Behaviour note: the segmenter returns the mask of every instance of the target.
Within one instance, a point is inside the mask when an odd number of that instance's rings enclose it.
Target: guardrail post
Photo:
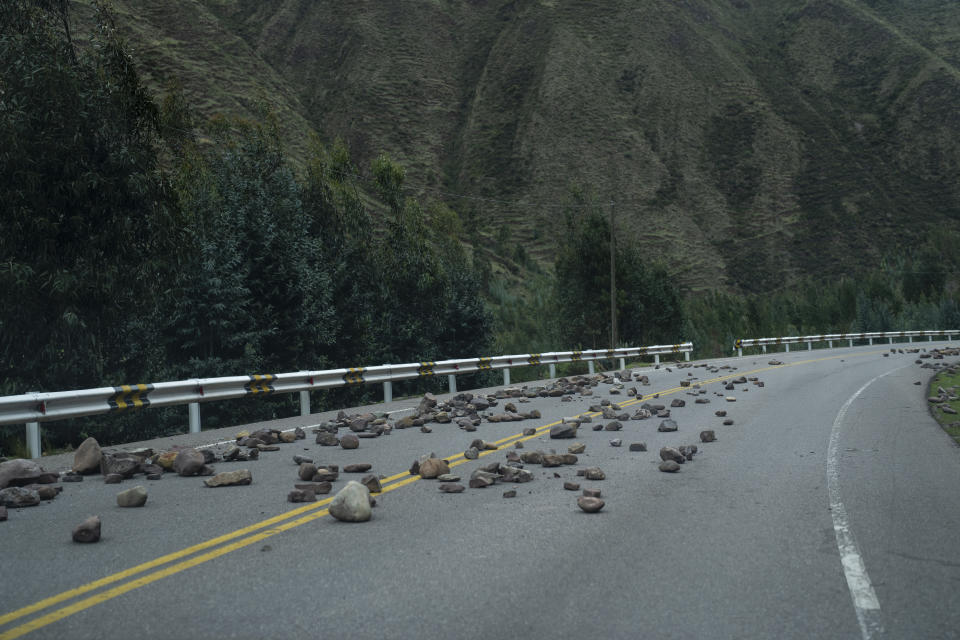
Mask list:
[[[833,347],[833,342],[834,341],[830,340],[828,342],[828,348],[832,349]]]
[[[449,392],[453,394],[457,392],[456,381],[456,377],[453,373],[448,375],[448,380]]]
[[[808,347],[808,351],[812,351],[812,341],[808,341],[807,343]]]
[[[660,358],[659,354],[654,354],[655,356],[655,364],[659,365],[660,363]]]
[[[556,378],[556,366],[554,363],[550,363],[549,366],[549,375],[551,379]]]
[[[743,355],[742,348],[740,347],[737,348],[738,356],[738,357],[742,357]]]
[[[511,384],[510,379],[510,372],[509,368],[504,368],[503,371],[503,382],[504,386],[507,386]]]
[[[786,353],[789,353],[790,351],[790,344],[788,343],[785,344],[785,349]]]
[[[590,375],[593,375],[595,372],[595,368],[594,361],[590,360],[589,362],[588,360],[588,370]]]
[[[889,344],[893,344],[893,337],[891,336],[889,337],[888,338]]]
[[[620,359],[619,357],[619,366],[620,370],[622,370],[626,369],[625,360],[626,359],[621,357]]]
[[[301,415],[309,415],[311,412],[309,390],[302,390],[299,392],[300,396],[300,407]]]
[[[933,336],[931,335],[929,336],[928,337],[928,341],[933,341]]]
[[[688,351],[686,352],[685,353],[685,361],[690,361],[690,352]]]
[[[762,351],[765,355],[767,352],[767,347],[765,344],[760,346],[762,346]]]
[[[872,346],[873,344],[873,339],[871,336],[869,339],[869,345]]]
[[[41,457],[40,430],[38,422],[26,423],[26,439],[31,458],[37,458]]]
[[[201,429],[200,414],[200,410],[199,403],[189,403],[188,409],[189,415],[189,433],[200,433]]]
[[[849,339],[849,347],[853,347],[853,339]]]
[[[912,336],[908,336],[908,342],[911,343],[913,342],[913,336],[911,335]]]
[[[383,381],[383,388],[384,402],[387,403],[392,402],[393,398],[392,391],[392,381]]]

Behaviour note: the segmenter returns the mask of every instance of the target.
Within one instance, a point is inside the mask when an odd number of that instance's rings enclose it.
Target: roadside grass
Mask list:
[[[958,412],[956,414],[945,413],[940,407],[943,405],[931,405],[930,410],[932,415],[942,427],[954,440],[960,444],[960,399],[948,401],[946,404]],[[943,371],[933,377],[928,388],[928,397],[934,396],[937,387],[942,387],[949,392],[955,392],[960,386],[960,372]]]

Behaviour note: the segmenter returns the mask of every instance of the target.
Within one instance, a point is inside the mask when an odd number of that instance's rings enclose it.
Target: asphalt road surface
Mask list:
[[[710,374],[704,366],[651,370],[643,399],[659,392],[662,403],[681,397],[687,406],[672,410],[679,432],[658,433],[659,419],[625,422],[622,432],[593,431],[582,425],[575,440],[549,440],[546,426],[609,397],[632,413],[640,402],[597,385],[591,398],[533,400],[519,408],[541,410],[541,420],[482,425],[471,434],[450,423],[363,440],[356,451],[318,446],[310,436],[250,463],[217,463],[217,471],[250,468],[252,485],[207,489],[202,480],[166,474],[161,481],[132,480],[106,486],[99,475],[66,485],[55,501],[12,512],[0,526],[0,640],[16,638],[503,638],[948,638],[960,635],[960,450],[927,413],[926,393],[932,371],[916,365],[917,354],[890,353],[884,346],[761,355],[713,362],[738,368]],[[530,465],[535,481],[444,495],[435,482],[406,474],[411,462],[426,452],[452,458],[478,437],[504,445],[474,461],[456,460],[451,470],[467,481],[473,468],[499,460],[522,439],[525,451],[587,444],[578,465],[547,469]],[[327,515],[324,501],[297,506],[284,501],[298,479],[294,453],[329,463],[369,462],[386,480],[371,522],[344,524]],[[696,443],[700,452],[676,474],[658,472],[660,446]],[[575,504],[579,493],[562,489],[565,480],[600,489],[607,506],[598,514],[585,514]],[[92,513],[103,518],[103,539],[84,546],[70,541],[70,529]],[[234,437],[237,427],[154,442],[149,445],[213,443]],[[150,491],[145,508],[120,509],[114,495],[138,483]],[[697,405],[680,382],[700,383],[711,403]],[[754,375],[766,385],[740,384],[728,392],[720,379]],[[575,473],[588,465],[603,468],[606,480],[587,482]],[[280,421],[281,428],[314,424],[329,416],[317,415]],[[72,461],[64,456],[43,459],[46,469],[65,469]],[[701,429],[716,429],[717,442],[699,443]],[[649,452],[630,452],[629,443],[646,441]],[[735,424],[722,427],[718,409],[726,410]],[[409,399],[387,406],[394,411],[417,404]],[[537,436],[521,438],[523,427],[538,427]],[[333,493],[351,478],[342,472]],[[928,348],[946,343],[898,345]]]

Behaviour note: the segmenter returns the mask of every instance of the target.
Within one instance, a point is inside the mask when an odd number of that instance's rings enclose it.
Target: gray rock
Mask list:
[[[122,482],[124,478],[121,474],[115,473],[111,473],[104,476],[104,484],[118,484]]]
[[[705,430],[700,432],[700,436],[701,442],[706,443],[713,442],[716,440],[716,436],[714,430]]]
[[[441,492],[448,493],[461,493],[466,489],[462,484],[450,483],[443,483],[438,487]]]
[[[492,485],[501,477],[497,474],[480,469],[476,469],[471,475],[469,482],[470,488],[484,488]]]
[[[674,399],[673,399],[670,406],[674,408],[686,407],[685,406],[685,401],[681,399],[677,398],[676,398]]]
[[[671,460],[681,464],[685,461],[685,457],[677,448],[669,447],[662,447],[659,453],[661,460],[666,461]]]
[[[455,483],[460,481],[460,476],[448,473],[437,476],[437,480],[442,483]]]
[[[75,473],[84,474],[90,474],[98,472],[100,467],[102,452],[101,447],[94,437],[89,437],[80,444],[75,453],[72,469]]]
[[[601,498],[601,489],[583,489],[583,495],[588,497]]]
[[[368,463],[356,463],[347,465],[343,469],[343,473],[363,473],[368,471],[372,468],[372,464]]]
[[[620,447],[622,444],[622,440],[619,438],[614,438],[616,439],[611,439],[609,442],[612,447]]]
[[[359,438],[355,434],[351,433],[343,436],[340,440],[340,446],[344,449],[357,449],[359,446]]]
[[[672,460],[664,460],[659,466],[659,470],[662,472],[667,472],[671,473],[679,471],[680,465],[676,462]]]
[[[317,433],[316,440],[316,444],[323,446],[335,446],[339,444],[339,440],[336,434],[325,431]]]
[[[370,493],[378,493],[382,492],[382,486],[379,477],[374,474],[368,474],[362,478],[360,482],[367,488]]]
[[[605,506],[605,502],[599,498],[584,496],[579,496],[577,500],[578,505],[585,513],[595,513],[600,511]]]
[[[99,541],[101,537],[101,519],[97,516],[91,516],[75,527],[72,532],[72,538],[74,542],[83,543],[95,543]]]
[[[517,495],[517,491],[512,489],[508,490],[503,493],[503,498],[515,498]]]
[[[192,448],[187,448],[179,451],[173,463],[173,469],[181,476],[194,476],[200,474],[205,464],[205,458],[201,452]]]
[[[573,454],[580,454],[585,453],[586,445],[582,443],[575,443],[568,447],[568,453]]]
[[[243,485],[249,485],[252,481],[252,475],[249,470],[245,469],[219,473],[210,478],[204,480],[204,484],[208,487],[236,486]]]
[[[77,473],[72,472],[68,472],[63,474],[60,478],[62,482],[83,482],[83,476]]]
[[[288,502],[295,503],[316,502],[316,494],[313,490],[295,489],[293,491],[289,492],[287,498]]]
[[[463,455],[465,459],[471,459],[469,460],[477,459],[479,455],[479,450],[471,447],[465,451]]]
[[[618,421],[614,421],[607,424],[604,428],[607,431],[618,431],[622,429],[622,424]]]
[[[584,475],[585,479],[595,481],[605,480],[605,474],[600,468],[594,467],[592,468],[588,468],[584,470]]]
[[[19,508],[39,505],[41,499],[39,493],[35,490],[24,487],[8,487],[0,491],[0,505],[12,508]]]
[[[658,427],[658,432],[674,432],[678,430],[677,423],[671,419],[667,419],[662,421]]]
[[[148,497],[147,490],[142,486],[138,485],[130,489],[118,493],[116,497],[117,503],[119,507],[130,508],[142,507],[146,502]]]
[[[580,484],[574,482],[568,481],[563,482],[563,487],[565,490],[576,491],[580,489]]]
[[[531,482],[534,478],[533,473],[525,469],[511,466],[501,465],[500,470],[501,478],[503,482],[520,484],[519,483]]]
[[[33,484],[22,487],[37,492],[41,500],[53,500],[63,489],[61,485],[38,484]]]
[[[300,455],[294,455],[293,460],[294,464],[298,465],[298,466],[304,463],[314,463],[313,459]],[[226,454],[223,458],[226,459]]]
[[[362,522],[369,521],[372,516],[372,508],[370,502],[370,493],[366,486],[356,481],[349,481],[345,487],[338,492],[329,506],[329,512],[335,519],[345,522]]]
[[[645,442],[636,442],[629,445],[629,450],[635,452],[643,452],[647,451],[647,446]]]
[[[298,476],[301,481],[311,481],[316,474],[318,469],[316,465],[311,462],[302,462],[298,469]]]
[[[576,437],[577,427],[577,423],[564,423],[562,424],[556,425],[550,428],[549,437],[552,439],[571,439]]]

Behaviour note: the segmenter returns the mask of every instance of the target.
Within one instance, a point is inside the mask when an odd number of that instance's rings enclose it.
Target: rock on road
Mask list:
[[[364,440],[353,450],[315,445],[312,435],[245,464],[254,479],[248,486],[207,488],[202,478],[168,475],[147,485],[150,500],[136,510],[117,507],[115,495],[141,480],[106,486],[99,475],[66,485],[53,503],[11,511],[1,526],[0,638],[298,638],[336,635],[357,638],[491,638],[507,634],[530,638],[810,638],[951,637],[960,626],[960,547],[953,542],[960,523],[960,450],[929,416],[924,385],[933,372],[914,363],[917,355],[877,346],[776,354],[782,366],[770,366],[771,355],[712,361],[738,368],[711,373],[704,367],[645,369],[650,386],[635,385],[648,402],[666,405],[679,430],[658,432],[662,418],[621,421],[623,446],[610,446],[611,434],[592,426],[612,422],[599,416],[579,427],[575,438],[551,440],[543,428],[518,450],[511,446],[450,467],[466,486],[472,472],[513,452],[566,452],[574,442],[587,445],[575,465],[525,465],[535,480],[448,493],[437,490],[441,482],[400,475],[424,453],[450,458],[479,438],[491,442],[579,414],[604,398],[627,405],[634,399],[599,384],[592,397],[538,398],[517,407],[542,412],[539,420],[481,425],[471,434],[452,424],[432,424],[432,434],[411,428]],[[337,522],[318,505],[291,505],[285,498],[298,480],[295,454],[330,464],[369,463],[385,485],[369,523]],[[699,450],[674,473],[660,473],[660,448],[697,444]],[[70,541],[70,529],[92,514],[102,519],[102,541],[80,546]],[[600,490],[603,510],[587,514],[564,483]],[[233,437],[239,428],[169,439],[190,444]],[[319,423],[324,414],[284,420],[282,428]],[[702,385],[709,403],[694,403],[694,385],[723,376],[725,380]],[[49,470],[68,468],[71,459],[52,457],[40,461]],[[341,473],[329,497],[362,475]],[[851,555],[850,539],[864,573],[850,576]],[[601,468],[604,480],[588,480],[576,470]],[[758,378],[763,388],[749,381],[724,388],[739,375]],[[60,599],[24,612],[24,607],[61,594]],[[703,430],[714,430],[716,442],[700,442]],[[217,472],[237,469],[236,463],[217,463]],[[838,536],[837,506],[847,530]],[[105,577],[106,583],[66,593]],[[896,346],[929,349],[944,343]],[[274,523],[241,531],[276,516]],[[416,398],[390,407],[415,406]]]

